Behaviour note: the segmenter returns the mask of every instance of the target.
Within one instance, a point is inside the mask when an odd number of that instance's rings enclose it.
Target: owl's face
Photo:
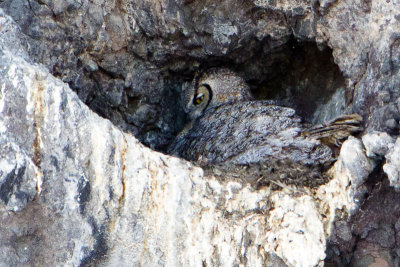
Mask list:
[[[183,95],[182,93],[184,108],[185,111],[190,117],[193,120],[201,116],[206,110],[225,104],[229,104],[241,101],[247,101],[253,99],[249,88],[243,79],[228,69],[211,69],[211,70],[196,76],[190,84],[183,87]]]

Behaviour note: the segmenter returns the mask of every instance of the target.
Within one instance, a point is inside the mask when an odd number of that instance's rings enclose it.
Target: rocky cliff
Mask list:
[[[396,266],[400,255],[399,157],[400,61],[400,3],[396,1],[243,1],[231,0],[217,1],[135,1],[42,1],[0,0],[0,262],[2,266],[42,265],[93,266],[320,266],[326,264],[364,266]],[[282,184],[257,188],[240,180],[218,179],[190,163],[152,150],[164,151],[186,120],[178,98],[182,83],[192,78],[196,71],[215,66],[230,67],[245,78],[259,99],[272,98],[294,108],[309,122],[321,122],[345,112],[355,112],[364,116],[365,130],[359,137],[352,137],[343,144],[337,161],[329,171],[330,181],[315,188],[302,187]]]

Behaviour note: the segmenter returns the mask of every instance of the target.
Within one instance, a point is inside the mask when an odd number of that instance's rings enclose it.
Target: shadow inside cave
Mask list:
[[[272,48],[267,40],[250,43],[254,48],[252,55],[245,56],[240,49],[232,51],[225,57],[210,56],[207,60],[197,61],[198,59],[189,58],[187,64],[193,63],[191,68],[183,71],[172,70],[167,66],[160,66],[164,85],[154,101],[154,92],[149,91],[149,95],[132,95],[127,91],[125,104],[111,106],[106,108],[108,95],[104,96],[98,95],[87,104],[100,115],[109,119],[124,130],[132,133],[144,144],[158,151],[165,152],[176,136],[184,127],[187,122],[180,100],[180,96],[182,84],[191,80],[197,72],[211,68],[220,67],[228,68],[236,72],[246,80],[257,100],[274,100],[277,104],[294,108],[299,116],[307,123],[317,124],[330,120],[342,114],[345,108],[346,96],[345,79],[334,61],[331,48],[319,46],[314,42],[298,42],[292,36],[285,44]],[[156,80],[151,75],[150,80]]]
[[[332,51],[329,47],[319,47],[315,42],[297,42],[292,36],[287,43],[272,50],[264,44],[257,48],[253,57],[238,64],[228,58],[212,58],[199,66],[199,71],[221,67],[230,69],[236,72],[246,80],[257,100],[272,100],[279,105],[294,108],[299,116],[307,123],[316,124],[329,121],[343,113],[346,105],[346,91],[345,80],[339,68],[334,62]],[[188,81],[194,74],[183,77]],[[233,51],[231,57],[235,58],[235,54],[241,51]],[[183,129],[184,123],[177,128]],[[181,105],[179,99],[177,105]],[[184,110],[178,109],[179,113]]]

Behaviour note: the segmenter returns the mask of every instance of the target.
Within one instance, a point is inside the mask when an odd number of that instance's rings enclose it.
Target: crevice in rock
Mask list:
[[[37,93],[33,95],[34,107],[34,119],[35,137],[32,145],[33,147],[34,154],[32,159],[35,165],[40,169],[41,161],[41,145],[42,141],[41,130],[40,130],[43,124],[43,114],[44,110],[43,105],[43,94],[44,86],[41,80],[42,79],[39,73],[37,73],[35,78],[36,78],[34,85],[37,89],[32,91]]]
[[[78,190],[78,196],[77,200],[79,204],[79,210],[82,215],[86,213],[86,206],[90,199],[91,187],[90,182],[83,176],[79,178],[77,192]]]
[[[302,116],[306,122],[322,122],[330,118],[323,117],[319,118],[318,109],[321,109],[330,100],[333,95],[341,90],[345,90],[345,80],[338,67],[334,62],[332,54],[332,50],[326,47],[321,51],[314,42],[298,42],[293,38],[291,38],[280,53],[279,59],[273,62],[267,75],[261,80],[250,80],[249,83],[253,86],[253,91],[257,99],[275,99],[283,105],[293,107],[301,117]],[[344,107],[340,105],[341,103],[335,103],[339,105],[333,116],[340,115]]]
[[[17,170],[17,166],[3,178],[0,185],[0,200],[1,200],[6,204],[8,203],[12,194],[19,191],[21,184],[23,180],[23,176],[25,173],[26,168],[27,167],[23,166]]]
[[[107,232],[106,227],[105,225],[98,226],[94,218],[90,217],[89,220],[89,224],[90,222],[93,230],[93,235],[95,239],[94,247],[93,248],[90,252],[86,253],[88,256],[83,259],[82,260],[80,266],[81,267],[98,266],[102,261],[107,254],[109,249],[107,245],[106,232]]]
[[[122,191],[120,196],[118,199],[118,204],[119,209],[121,209],[125,200],[126,192],[126,175],[125,177],[126,165],[125,159],[127,152],[127,142],[125,137],[123,137],[123,149],[120,156],[121,158],[121,181]]]
[[[396,237],[398,236],[400,228],[400,193],[390,186],[386,175],[383,171],[382,166],[384,162],[381,160],[369,176],[365,184],[369,190],[361,209],[349,219],[336,222],[334,233],[330,238],[327,248],[327,257],[325,261],[325,266],[360,266],[360,264],[367,266],[371,264],[381,262],[382,264],[392,261],[391,257],[398,257],[398,251],[396,248],[399,242]],[[371,254],[372,250],[375,253]]]

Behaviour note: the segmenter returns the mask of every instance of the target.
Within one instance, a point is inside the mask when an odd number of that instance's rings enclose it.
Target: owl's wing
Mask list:
[[[235,142],[236,146],[232,146],[224,155],[225,160],[237,164],[245,164],[273,159],[288,159],[306,164],[329,161],[331,158],[331,151],[328,147],[320,145],[319,141],[307,138],[301,135],[302,131],[301,119],[296,115],[293,109],[280,106],[267,105],[263,105],[263,102],[257,101],[256,104],[242,106],[242,113],[246,115],[239,124],[235,125],[232,131],[234,135],[238,137]]]
[[[252,162],[256,162],[266,157],[275,156],[278,158],[287,158],[287,154],[293,151],[289,149],[295,141],[301,131],[300,120],[295,114],[294,110],[289,108],[271,105],[266,101],[249,101],[237,103],[230,105],[223,105],[208,111],[201,117],[195,121],[191,127],[185,132],[179,135],[172,145],[176,154],[189,160],[199,161],[205,163],[211,163],[222,162],[235,159],[241,163]],[[301,146],[296,150],[302,150]]]
[[[248,101],[228,105],[224,105],[208,110],[199,118],[193,122],[178,136],[170,147],[170,152],[187,159],[205,164],[212,163],[229,162],[241,164],[245,164],[273,159],[289,159],[307,164],[330,162],[332,158],[332,152],[330,148],[320,144],[319,140],[323,141],[328,138],[338,139],[360,129],[360,117],[356,115],[343,116],[325,125],[313,127],[305,132],[302,128],[299,118],[293,109],[280,106],[272,105],[265,101]]]

